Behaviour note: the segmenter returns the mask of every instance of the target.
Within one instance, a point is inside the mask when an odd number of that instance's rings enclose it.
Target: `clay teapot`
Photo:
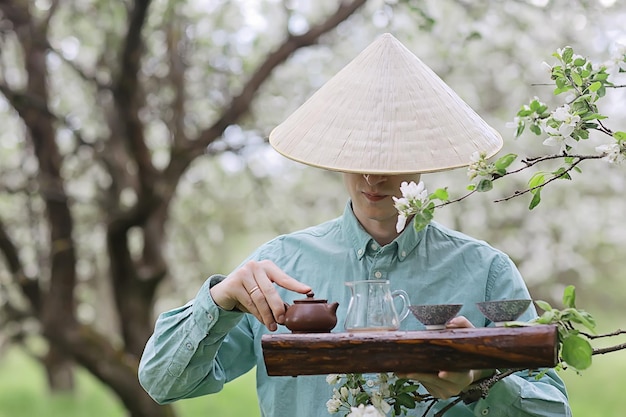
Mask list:
[[[326,299],[314,299],[314,292],[309,292],[306,299],[294,300],[294,305],[285,304],[286,311],[284,325],[294,333],[328,333],[334,328],[337,322],[336,311],[339,305],[337,302],[328,304]]]

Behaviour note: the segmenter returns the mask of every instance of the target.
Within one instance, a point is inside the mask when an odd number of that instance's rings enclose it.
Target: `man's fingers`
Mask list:
[[[288,275],[278,267],[274,263],[270,261],[262,261],[258,263],[264,268],[271,281],[284,288],[292,291],[300,293],[305,294],[313,290],[311,287],[295,279]]]
[[[472,371],[464,372],[456,372],[440,371],[437,373],[412,373],[402,374],[398,376],[419,381],[430,394],[439,399],[447,399],[455,395],[457,395],[466,387],[472,383],[473,379]]]
[[[450,329],[451,328],[471,328],[475,327],[473,325],[466,317],[462,316],[457,316],[448,321],[446,325],[446,328]]]
[[[236,307],[240,310],[254,315],[260,321],[271,331],[276,331],[277,323],[284,324],[285,305],[276,288],[277,285],[291,291],[305,294],[312,291],[311,287],[298,281],[288,275],[272,262],[268,260],[262,261],[251,261],[247,262],[221,282],[210,289],[214,302],[221,307],[230,310]]]

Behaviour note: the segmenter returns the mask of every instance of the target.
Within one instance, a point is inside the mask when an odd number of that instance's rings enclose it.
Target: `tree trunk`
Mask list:
[[[93,331],[89,326],[73,325],[67,325],[57,328],[46,328],[45,335],[59,349],[74,357],[77,363],[81,365],[111,389],[118,397],[130,413],[130,417],[175,417],[174,407],[158,405],[143,389],[138,382],[137,374],[138,370],[138,359],[122,350],[113,348],[105,337]]]
[[[54,393],[63,392],[73,392],[75,387],[75,381],[74,362],[62,351],[58,349],[53,345],[50,345],[47,353],[43,361],[46,372],[49,390]]]

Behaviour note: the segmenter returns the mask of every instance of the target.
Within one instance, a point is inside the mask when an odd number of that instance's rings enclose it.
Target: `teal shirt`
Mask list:
[[[312,287],[316,297],[339,302],[337,333],[342,331],[350,296],[346,281],[369,279],[388,279],[392,290],[403,289],[409,294],[411,304],[463,303],[460,314],[468,318],[476,327],[485,327],[491,324],[476,308],[475,302],[496,299],[531,298],[516,267],[507,255],[482,242],[433,222],[418,233],[410,226],[391,243],[381,248],[360,225],[348,204],[342,217],[301,231],[278,237],[258,248],[248,259],[272,261],[288,274]],[[325,375],[292,377],[270,377],[266,374],[261,347],[261,337],[269,331],[251,315],[220,309],[212,300],[209,289],[225,277],[216,274],[207,280],[193,300],[181,307],[161,314],[157,320],[154,333],[148,341],[139,366],[139,378],[142,385],[155,401],[162,403],[218,392],[228,382],[256,367],[259,404],[263,417],[318,417],[329,416],[325,403],[332,395],[332,387],[325,381]],[[458,404],[446,413],[446,417],[479,416],[515,417],[520,416],[571,416],[564,384],[554,371],[550,370],[539,380],[522,372],[508,377],[494,385],[487,397],[469,405]],[[423,326],[410,314],[401,324],[401,330],[424,330]],[[302,295],[279,288],[280,294],[286,302],[302,299]],[[532,306],[519,320],[529,320],[537,315]],[[418,408],[408,415],[421,416],[425,410]],[[447,401],[440,401],[430,415],[443,407]],[[279,326],[278,332],[288,332],[286,328]]]

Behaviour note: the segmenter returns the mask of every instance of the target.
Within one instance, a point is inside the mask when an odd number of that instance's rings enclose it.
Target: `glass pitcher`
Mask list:
[[[390,331],[398,329],[401,321],[405,319],[409,313],[409,298],[407,293],[402,290],[391,291],[389,281],[387,280],[363,280],[359,281],[347,282],[346,285],[350,288],[352,292],[345,323],[345,330],[350,331]],[[394,298],[399,298],[402,302],[402,308],[400,314],[397,313],[394,303]]]

